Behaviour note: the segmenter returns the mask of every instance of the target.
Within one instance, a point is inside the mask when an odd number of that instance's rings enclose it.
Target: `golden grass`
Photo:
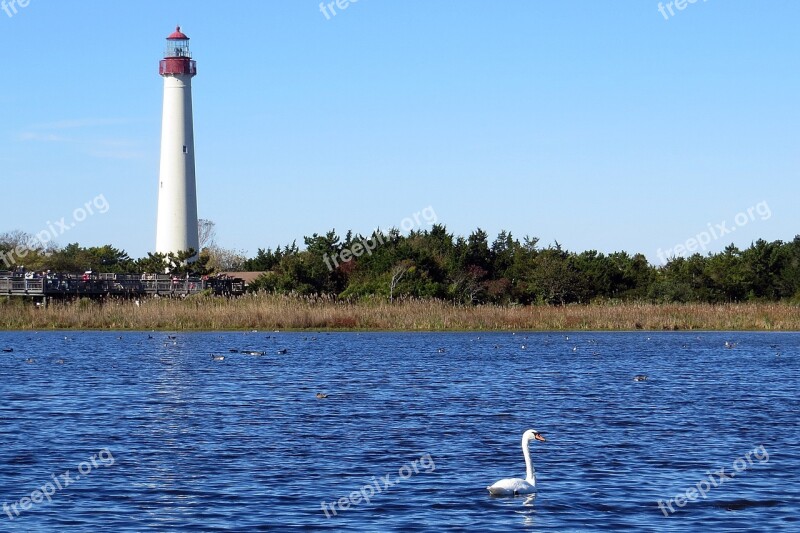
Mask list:
[[[221,298],[157,299],[144,300],[138,307],[131,301],[53,303],[47,308],[37,308],[31,303],[0,301],[0,330],[53,329],[174,330],[287,330],[355,329],[361,330],[410,331],[509,330],[757,330],[784,331],[800,330],[800,308],[794,305],[779,303],[754,303],[721,305],[699,304],[660,304],[634,303],[564,306],[488,306],[467,307],[435,300],[403,300],[391,304],[384,301],[370,301],[355,303],[337,302],[331,299],[259,294],[229,300]]]

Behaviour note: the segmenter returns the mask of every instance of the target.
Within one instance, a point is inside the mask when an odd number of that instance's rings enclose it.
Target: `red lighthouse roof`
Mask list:
[[[180,26],[176,26],[176,31],[171,34],[167,37],[167,40],[190,40],[188,39],[190,38],[183,33],[182,34]]]

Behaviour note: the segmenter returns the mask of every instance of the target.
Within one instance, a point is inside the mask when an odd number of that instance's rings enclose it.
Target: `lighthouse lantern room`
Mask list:
[[[160,75],[179,74],[183,74],[192,76],[196,75],[196,62],[191,59],[191,54],[189,46],[189,37],[181,32],[180,26],[178,26],[175,31],[167,37],[167,44],[164,57],[160,62]]]

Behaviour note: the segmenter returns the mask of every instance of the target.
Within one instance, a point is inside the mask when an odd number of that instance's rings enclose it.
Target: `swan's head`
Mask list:
[[[544,442],[546,441],[545,437],[537,431],[532,429],[528,429],[523,435],[523,439],[526,443],[533,439],[538,440]]]

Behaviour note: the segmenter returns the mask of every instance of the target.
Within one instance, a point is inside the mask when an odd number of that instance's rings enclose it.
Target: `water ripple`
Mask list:
[[[0,345],[13,347],[15,352],[0,354],[0,503],[13,505],[67,472],[85,476],[16,516],[0,515],[1,530],[141,531],[292,530],[345,531],[578,531],[598,529],[627,531],[746,530],[797,530],[800,471],[797,427],[799,334],[752,333],[500,333],[482,334],[178,333],[82,332],[0,333]],[[548,442],[532,445],[539,492],[534,497],[494,498],[484,488],[499,478],[525,475],[519,436],[531,426],[545,434]],[[721,468],[734,475],[691,501],[676,500]],[[770,456],[734,473],[734,462],[762,445]],[[113,455],[113,464],[89,465],[102,449]],[[230,349],[266,352],[263,356],[235,353]],[[672,506],[668,518],[657,502]],[[211,354],[225,355],[224,361],[212,361]]]

